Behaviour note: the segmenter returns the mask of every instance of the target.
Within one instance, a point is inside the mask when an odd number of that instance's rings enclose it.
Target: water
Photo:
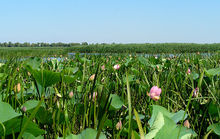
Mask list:
[[[152,57],[150,56],[158,57],[162,56],[165,57],[169,57],[171,58],[175,56],[187,55],[188,56],[194,55],[196,53],[192,53],[176,54],[154,54],[138,53],[130,54],[116,53],[68,53],[68,57],[71,58],[73,58],[78,54],[81,56],[87,55],[88,56],[96,55],[97,56],[115,56],[126,55],[124,56],[128,55],[126,56],[130,55],[135,56]],[[201,56],[205,56],[208,57],[218,54],[216,53],[200,53]],[[61,61],[64,59],[60,57],[48,57],[51,59],[58,59],[56,60]],[[4,59],[0,59],[0,63],[4,63],[8,60]],[[25,59],[29,57],[24,58],[20,59],[20,60],[24,60]],[[48,58],[44,57],[44,61],[45,60]]]
[[[153,56],[158,57],[163,56],[173,58],[171,57],[185,55],[190,56],[196,54],[194,53],[175,54],[150,54],[140,53],[136,53],[134,54],[123,54],[125,55],[140,56],[149,57]],[[124,55],[120,53],[79,53],[80,57],[81,56],[88,55],[94,55],[99,56],[97,55],[109,56],[113,56]],[[214,53],[202,53],[199,55],[203,56],[207,56],[209,57],[216,54]],[[76,54],[79,54],[77,53],[68,53],[68,56],[73,57],[75,57]]]

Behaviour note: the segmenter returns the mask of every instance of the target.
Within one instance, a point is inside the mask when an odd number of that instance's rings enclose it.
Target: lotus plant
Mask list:
[[[121,65],[118,64],[114,65],[113,69],[114,68],[116,70],[117,70],[121,67],[119,66]]]
[[[156,101],[159,100],[161,92],[162,91],[161,88],[156,87],[158,86],[154,86],[150,89],[150,93],[147,93],[148,96],[151,96],[149,97]]]

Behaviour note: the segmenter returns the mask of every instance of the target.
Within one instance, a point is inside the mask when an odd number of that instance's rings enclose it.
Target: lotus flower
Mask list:
[[[104,72],[105,69],[105,65],[102,65],[101,68]]]
[[[150,91],[151,92],[146,94],[149,96],[151,96],[149,97],[156,101],[159,100],[161,92],[162,91],[161,88],[156,87],[158,86],[153,86]]]
[[[117,64],[115,66],[114,64],[114,69],[117,70],[121,67],[119,66],[121,65]]]
[[[69,97],[72,98],[73,97],[73,93],[72,90],[69,94]]]
[[[118,130],[122,129],[122,124],[121,119],[116,125],[116,129]]]

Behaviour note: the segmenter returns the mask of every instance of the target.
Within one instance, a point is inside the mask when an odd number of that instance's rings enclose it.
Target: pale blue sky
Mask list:
[[[220,42],[220,0],[0,0],[0,42],[75,42],[104,43],[110,43],[114,42],[119,43],[150,43],[173,42],[213,43]]]

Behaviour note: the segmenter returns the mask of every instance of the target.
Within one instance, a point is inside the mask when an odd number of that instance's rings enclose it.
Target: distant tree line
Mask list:
[[[133,43],[127,44],[120,44],[114,43],[110,44],[104,43],[88,44],[87,42],[77,43],[60,43],[62,42],[56,43],[32,43],[24,42],[26,43],[21,43],[3,42],[5,43],[0,43],[0,47],[8,48],[12,47],[35,48],[41,48],[39,47],[50,48],[63,47],[67,48],[68,53],[69,52],[96,53],[94,52],[101,53],[125,53],[129,52],[130,53],[178,53],[199,52],[211,52],[220,51],[220,43],[206,44],[186,43],[147,43],[137,44]]]
[[[29,42],[21,43],[16,42],[18,43],[7,42],[3,42],[5,43],[0,43],[0,47],[70,47],[78,45],[82,45],[79,43],[60,43],[62,42],[56,43],[27,43]],[[85,45],[87,43],[85,42],[81,43]]]

